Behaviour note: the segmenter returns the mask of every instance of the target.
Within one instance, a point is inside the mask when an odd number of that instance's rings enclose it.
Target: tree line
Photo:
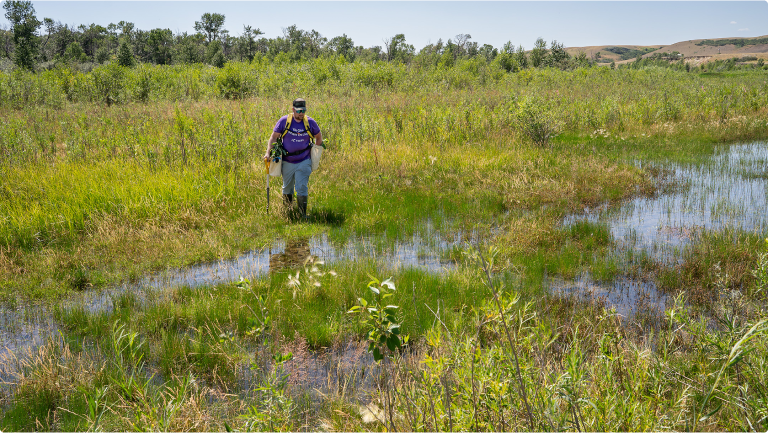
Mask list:
[[[342,56],[347,62],[364,61],[379,61],[409,63],[429,63],[436,65],[452,66],[459,58],[480,57],[489,62],[496,62],[506,71],[511,72],[531,67],[558,67],[563,69],[589,65],[594,62],[583,53],[573,57],[567,53],[563,44],[553,40],[549,45],[540,37],[530,52],[507,41],[500,50],[488,44],[480,45],[467,34],[459,34],[454,38],[428,45],[418,52],[407,42],[404,34],[397,34],[383,40],[380,46],[365,47],[357,45],[345,34],[328,39],[315,30],[305,31],[294,25],[283,29],[283,35],[273,38],[265,38],[261,29],[246,25],[237,37],[224,28],[225,15],[216,13],[204,13],[194,26],[195,32],[174,33],[169,29],[140,30],[133,23],[122,21],[104,26],[97,24],[71,26],[49,18],[38,19],[31,1],[4,0],[3,7],[11,28],[0,30],[0,57],[12,60],[16,67],[32,71],[50,68],[63,63],[104,63],[115,61],[124,66],[131,66],[139,62],[162,65],[203,63],[221,67],[228,61],[251,61],[258,56],[272,60],[298,61],[326,56]]]

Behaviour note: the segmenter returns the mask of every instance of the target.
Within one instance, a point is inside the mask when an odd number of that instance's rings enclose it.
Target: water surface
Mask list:
[[[658,164],[662,169],[676,180],[679,186],[671,191],[654,197],[639,197],[628,201],[616,208],[603,207],[565,218],[562,224],[567,225],[580,221],[606,222],[617,248],[612,252],[618,259],[645,256],[670,266],[681,262],[685,250],[702,230],[730,230],[765,233],[768,226],[768,142],[721,146],[712,157],[700,164]],[[583,297],[599,297],[621,314],[632,315],[638,311],[638,306],[654,306],[662,311],[669,297],[659,293],[653,282],[631,280],[623,277],[607,282],[595,281],[586,273],[573,281],[553,281],[549,286],[555,292],[576,294]],[[628,250],[640,254],[626,254]],[[624,267],[634,264],[625,262]]]

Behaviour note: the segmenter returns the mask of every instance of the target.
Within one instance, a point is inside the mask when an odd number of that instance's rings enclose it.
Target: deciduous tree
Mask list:
[[[171,63],[171,50],[173,43],[173,35],[170,29],[162,29],[158,28],[150,31],[147,43],[147,48],[153,63],[162,65]]]
[[[529,59],[522,45],[519,45],[515,53],[515,57],[517,64],[520,69],[524,69],[528,68],[529,64]]]
[[[339,55],[343,55],[346,60],[350,62],[354,61],[356,54],[355,47],[352,39],[345,34],[341,35],[343,36],[338,36],[331,39],[327,45],[328,49]]]
[[[14,62],[18,67],[30,70],[34,70],[34,64],[38,49],[39,39],[36,34],[37,30],[42,24],[35,15],[35,10],[31,1],[6,0],[2,6],[6,11],[5,15],[12,27],[14,47]]]
[[[387,59],[389,61],[399,61],[406,62],[413,55],[415,50],[413,46],[406,43],[406,40],[404,34],[396,34],[395,36],[384,40]]]
[[[258,45],[255,38],[260,35],[264,34],[259,28],[253,29],[252,26],[244,25],[244,32],[238,39],[236,45],[236,51],[240,58],[250,61],[253,59],[258,49]]]
[[[223,27],[225,20],[225,15],[216,13],[205,13],[201,16],[201,20],[195,22],[194,28],[197,32],[205,34],[208,43],[218,39]]]
[[[550,51],[549,55],[547,59],[547,64],[550,66],[559,68],[564,69],[568,67],[570,56],[567,52],[563,44],[553,40],[550,46]]]
[[[546,66],[546,58],[548,54],[547,45],[543,38],[539,37],[536,41],[532,50],[530,54],[530,61],[533,67],[537,68],[539,67]]]

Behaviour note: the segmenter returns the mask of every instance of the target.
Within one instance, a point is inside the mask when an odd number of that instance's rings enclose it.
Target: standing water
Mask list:
[[[563,221],[565,226],[579,221],[606,222],[616,245],[615,255],[620,258],[627,250],[642,253],[661,263],[672,264],[681,262],[683,250],[694,241],[697,231],[702,229],[719,231],[730,229],[764,234],[768,225],[768,142],[725,146],[707,161],[697,165],[672,164],[663,166],[681,186],[673,191],[654,197],[640,197],[624,203],[617,209],[602,208],[580,215],[571,215]],[[659,292],[653,282],[635,281],[623,277],[608,283],[594,281],[586,274],[574,281],[553,280],[549,283],[552,291],[604,298],[620,314],[628,316],[645,307],[664,308],[667,297]]]
[[[236,258],[205,263],[180,269],[172,269],[146,277],[136,282],[128,283],[102,290],[92,290],[74,294],[66,301],[64,306],[84,307],[87,311],[94,313],[112,310],[112,300],[125,293],[133,293],[141,300],[148,290],[155,292],[169,290],[182,286],[196,287],[216,285],[236,281],[241,277],[254,279],[278,270],[300,267],[308,257],[314,257],[326,263],[372,259],[389,268],[411,267],[436,273],[455,267],[455,263],[443,257],[455,246],[468,239],[472,240],[476,235],[459,233],[445,238],[427,222],[422,233],[416,234],[409,239],[396,241],[392,244],[373,236],[350,238],[346,243],[338,245],[330,241],[325,234],[315,237],[288,241],[278,240],[267,248],[248,252]],[[15,307],[0,306],[0,366],[21,353],[42,345],[50,338],[59,336],[59,330],[49,305],[41,304],[22,304]]]
[[[719,230],[730,228],[762,232],[768,227],[768,143],[728,146],[701,165],[672,165],[663,166],[685,187],[653,198],[641,197],[628,201],[617,209],[602,208],[580,215],[570,216],[563,221],[566,226],[583,220],[607,222],[617,247],[614,253],[618,256],[628,250],[641,251],[658,261],[669,262],[679,260],[681,252],[691,241],[696,231],[701,228]],[[249,252],[237,258],[168,271],[148,277],[138,282],[108,289],[79,293],[68,301],[68,305],[83,306],[91,312],[106,311],[112,309],[112,299],[126,292],[143,293],[144,289],[163,290],[184,285],[192,287],[224,283],[237,280],[240,276],[254,278],[278,269],[300,265],[311,255],[328,263],[343,260],[375,259],[390,268],[413,267],[437,273],[454,266],[452,262],[443,258],[450,249],[466,240],[461,234],[444,238],[427,224],[423,234],[398,242],[389,248],[379,246],[373,236],[350,239],[344,244],[337,245],[329,241],[325,235],[292,242],[277,241],[268,248]],[[552,291],[602,299],[626,317],[648,307],[663,309],[667,299],[652,282],[636,281],[623,277],[607,283],[595,281],[586,272],[574,281],[551,279],[548,283]],[[42,344],[49,338],[58,335],[58,329],[48,306],[24,305],[14,308],[0,306],[0,361]]]

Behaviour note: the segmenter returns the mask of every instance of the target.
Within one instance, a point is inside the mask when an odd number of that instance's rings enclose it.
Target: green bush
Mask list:
[[[96,93],[96,99],[107,104],[109,106],[120,101],[125,79],[125,68],[116,63],[112,63],[98,68],[91,73]]]
[[[107,62],[110,58],[110,56],[109,49],[106,47],[102,47],[97,50],[96,55],[96,61],[99,63],[103,63]]]
[[[546,101],[536,97],[525,97],[513,110],[512,114],[514,127],[536,145],[543,147],[547,146],[552,138],[558,134],[564,126],[564,122],[560,120],[550,101]]]
[[[118,50],[117,63],[121,66],[127,67],[131,67],[135,65],[136,61],[134,57],[130,47],[126,41],[122,41],[120,45]]]
[[[243,99],[251,93],[251,86],[248,79],[248,75],[247,64],[232,62],[228,62],[217,76],[216,85],[218,91],[221,96],[227,99]]]

